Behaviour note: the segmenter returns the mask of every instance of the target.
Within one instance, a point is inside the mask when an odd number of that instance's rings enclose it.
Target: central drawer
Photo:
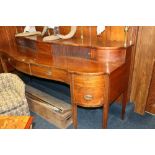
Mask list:
[[[69,83],[68,78],[68,72],[67,71],[63,69],[55,68],[53,66],[52,71],[52,78],[53,80],[57,80],[62,82]]]
[[[68,81],[67,71],[65,71],[65,70],[52,67],[43,66],[41,65],[31,64],[31,74],[36,76],[45,78],[50,79],[51,79],[64,82],[67,83]]]
[[[51,79],[52,73],[52,68],[50,67],[43,66],[41,65],[31,64],[31,74],[37,76],[45,78]]]

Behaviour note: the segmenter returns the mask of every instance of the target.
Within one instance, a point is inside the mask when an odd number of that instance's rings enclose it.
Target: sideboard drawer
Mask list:
[[[76,75],[76,74],[72,77],[72,81],[73,87],[72,85],[74,100],[75,103],[81,106],[88,107],[97,107],[102,105],[103,104],[103,100],[105,84],[105,80],[103,75],[96,76],[86,75]]]
[[[50,67],[43,66],[41,65],[31,64],[31,74],[37,76],[45,78],[51,79],[52,75],[52,68]]]
[[[62,45],[52,44],[52,54],[55,56],[63,56],[74,57],[79,58],[90,59],[91,57],[91,52],[90,48],[86,47],[74,46]]]
[[[55,68],[38,65],[33,64],[32,66],[31,64],[31,71],[32,75],[38,76],[41,77],[55,80],[64,82],[68,82],[68,80],[67,71],[66,71],[62,69]]]
[[[108,49],[104,50],[99,50],[101,49],[97,50],[99,49],[95,49],[91,50],[92,59],[96,60],[97,61],[105,62],[109,62],[124,61],[125,59],[126,51],[123,49],[113,50],[115,49],[111,50],[113,49],[107,50]]]
[[[52,79],[55,80],[61,81],[66,83],[70,82],[68,80],[68,72],[65,70],[57,68],[52,68]]]
[[[8,59],[9,64],[18,70],[25,73],[30,74],[29,64],[25,62],[25,59],[21,59],[21,61],[16,60],[10,57]]]

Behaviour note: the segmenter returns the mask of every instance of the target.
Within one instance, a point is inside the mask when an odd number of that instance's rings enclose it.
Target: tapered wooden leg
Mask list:
[[[8,73],[8,69],[6,65],[6,64],[2,58],[1,56],[0,58],[0,62],[2,66],[3,70],[4,73]]]
[[[77,128],[77,104],[73,103],[72,111],[73,125],[74,128]]]
[[[103,123],[103,128],[107,128],[108,119],[109,107],[109,96],[110,92],[109,87],[109,76],[107,76],[109,75],[105,76],[105,86],[104,91],[105,95],[104,93],[103,106],[103,122],[102,125]]]
[[[122,112],[121,117],[123,121],[125,113],[127,101],[127,92],[126,90],[123,94],[122,105]]]
[[[103,110],[103,128],[107,128],[108,117],[109,109],[109,104],[108,103],[104,103]]]

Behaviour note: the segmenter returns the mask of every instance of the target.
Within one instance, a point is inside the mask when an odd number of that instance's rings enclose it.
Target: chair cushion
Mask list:
[[[1,91],[0,94],[0,114],[3,113],[7,112],[20,106],[25,103],[22,101],[25,99],[21,98],[19,94],[14,90],[3,90],[5,91]]]
[[[0,76],[0,92],[1,92],[6,89],[9,89],[10,87],[10,81],[8,76],[6,74],[5,76]],[[4,73],[0,73],[3,74],[4,75]]]

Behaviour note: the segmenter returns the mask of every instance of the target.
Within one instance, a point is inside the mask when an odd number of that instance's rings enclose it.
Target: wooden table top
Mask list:
[[[50,50],[48,51],[49,53],[48,54],[42,53],[39,52],[30,48],[26,48],[21,46],[20,47],[15,45],[8,46],[3,45],[3,47],[0,51],[1,52],[6,54],[18,61],[30,64],[40,65],[48,67],[54,67],[66,70],[68,72],[86,73],[95,74],[109,74],[125,63],[125,60],[113,62],[103,62],[95,61],[78,57],[65,56],[61,56],[53,55],[52,52],[50,56]],[[43,42],[41,37],[39,36],[32,36],[30,37],[23,37],[23,39],[25,38],[33,42],[38,43],[38,42],[48,44],[55,45],[59,45],[78,46],[87,47],[91,49],[94,48],[98,50],[114,50],[125,49],[129,47],[131,46],[124,47],[123,42],[109,41],[111,42],[105,41],[105,42],[100,40],[94,39],[90,42],[87,38],[83,40],[83,42],[82,43],[81,39],[75,39],[59,40],[47,42]]]
[[[32,123],[32,116],[0,116],[0,129],[29,129]]]
[[[17,47],[13,46],[10,48],[8,47],[0,51],[2,53],[4,53],[9,56],[15,59],[15,60],[29,64],[41,65],[44,66],[49,67],[53,67],[63,69],[69,72],[89,73],[95,74],[93,73],[102,74],[109,74],[125,63],[124,61],[114,62],[103,62],[103,63],[91,60],[80,58],[75,57],[55,56],[51,56],[43,54],[39,54],[39,56],[33,51],[29,49],[17,49]]]

